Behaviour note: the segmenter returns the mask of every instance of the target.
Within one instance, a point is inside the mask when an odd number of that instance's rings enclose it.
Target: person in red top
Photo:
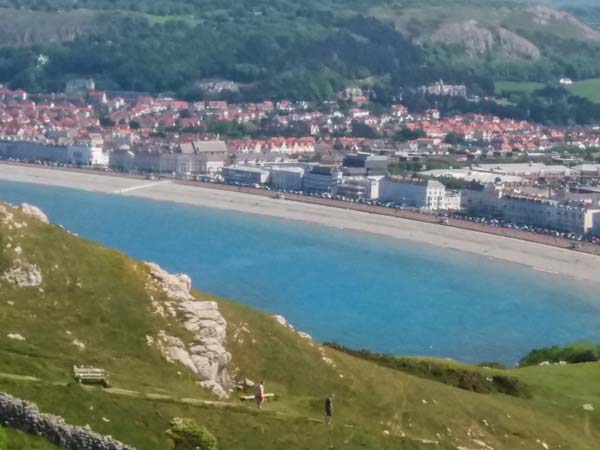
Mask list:
[[[264,401],[264,381],[261,381],[256,387],[256,393],[255,397],[257,404],[257,406],[260,410],[262,407],[262,405]]]

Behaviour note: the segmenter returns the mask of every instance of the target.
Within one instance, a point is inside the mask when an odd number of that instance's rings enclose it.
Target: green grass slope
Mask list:
[[[59,448],[49,443],[45,440],[39,437],[29,435],[10,428],[6,430],[6,448],[0,447],[1,450],[60,450]]]
[[[221,450],[319,449],[332,448],[359,449],[533,449],[596,450],[600,445],[600,417],[596,411],[584,411],[581,405],[589,403],[600,407],[600,365],[533,367],[521,370],[502,371],[468,367],[488,378],[499,374],[518,378],[528,389],[529,396],[511,396],[498,393],[482,394],[460,389],[429,376],[388,367],[323,346],[276,323],[272,316],[241,305],[196,292],[197,299],[215,299],[228,323],[226,348],[232,353],[235,379],[265,380],[266,391],[277,393],[277,400],[266,403],[263,411],[239,400],[240,393],[234,392],[228,401],[218,402],[196,384],[196,380],[185,368],[168,363],[145,339],[161,330],[183,338],[187,332],[177,323],[152,313],[145,266],[118,252],[78,238],[54,225],[45,225],[12,209],[13,222],[0,211],[0,275],[15,264],[17,258],[40,267],[43,277],[42,286],[18,288],[0,280],[0,391],[36,402],[42,411],[60,415],[72,424],[85,425],[144,450],[171,448],[165,432],[172,417],[188,417],[207,427],[218,439]],[[113,384],[112,389],[79,385],[71,379],[72,364],[92,364],[110,370]],[[330,393],[337,395],[334,426],[323,425],[323,400]],[[465,366],[445,360],[415,360],[455,369]],[[19,439],[30,439],[9,429],[9,449],[18,448]],[[35,439],[21,448],[54,448]],[[86,344],[83,350],[72,344],[75,338]],[[8,339],[7,334],[20,334],[25,340]]]
[[[565,86],[570,93],[577,96],[585,98],[594,103],[600,103],[600,79],[598,78],[576,81],[571,86]],[[546,85],[545,83],[532,82],[499,81],[495,83],[495,90],[497,95],[509,94],[516,93],[516,94],[525,93],[529,94],[537,90],[543,89]],[[556,80],[555,82],[551,84],[556,84]]]

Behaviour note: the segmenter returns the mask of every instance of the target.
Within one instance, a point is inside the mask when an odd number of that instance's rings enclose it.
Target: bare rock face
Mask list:
[[[43,211],[39,208],[35,206],[26,203],[22,203],[19,208],[23,213],[36,219],[46,224],[50,223],[48,218]]]
[[[145,263],[150,270],[150,274],[154,279],[163,289],[169,298],[182,301],[188,300],[192,300],[193,298],[190,292],[191,288],[191,280],[189,276],[185,274],[171,274],[164,270],[158,265],[154,263]]]
[[[274,315],[273,317],[277,323],[281,325],[294,331],[296,331],[295,330],[292,324],[288,322],[286,318],[284,316],[280,315]]]
[[[284,317],[280,315],[273,315],[272,317],[277,323],[283,327],[287,328],[296,333],[300,337],[309,341],[312,341],[313,339],[311,335],[305,332],[296,330],[294,326]]]
[[[532,5],[526,9],[527,12],[533,15],[533,21],[538,24],[549,27],[557,26],[566,23],[572,26],[579,34],[578,38],[587,40],[600,41],[600,32],[579,20],[574,16],[564,11],[557,10],[547,6],[541,5]]]
[[[21,264],[6,270],[0,278],[1,279],[19,287],[37,287],[41,285],[43,280],[41,272],[38,266],[34,264],[22,263]]]
[[[226,335],[226,322],[219,310],[216,302],[208,301],[196,301],[191,293],[191,279],[185,274],[170,274],[154,263],[146,263],[149,269],[152,280],[166,293],[170,300],[163,305],[153,305],[155,311],[159,314],[177,318],[183,322],[183,327],[193,335],[193,339],[188,343],[179,338],[170,336],[164,331],[160,332],[156,341],[159,349],[167,360],[174,363],[182,364],[196,374],[200,380],[200,385],[209,389],[220,398],[228,398],[227,390],[231,384],[231,379],[228,369],[232,357],[226,350],[224,346]]]
[[[470,20],[458,23],[446,23],[438,29],[432,34],[423,39],[435,43],[455,44],[463,46],[470,56],[480,55],[492,50],[497,49],[510,56],[516,56],[537,59],[541,56],[540,50],[532,43],[526,39],[502,27],[491,27],[474,20]]]
[[[541,51],[532,42],[504,28],[499,28],[497,31],[497,39],[496,43],[503,51],[505,53],[509,55],[519,56],[529,58],[536,60],[541,57]]]

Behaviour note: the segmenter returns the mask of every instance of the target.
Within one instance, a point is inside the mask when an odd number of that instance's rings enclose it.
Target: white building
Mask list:
[[[108,167],[109,163],[109,153],[99,146],[89,144],[91,145],[75,145],[67,147],[68,152],[71,163],[77,165],[97,167]]]
[[[472,167],[472,172],[479,172],[520,177],[532,180],[540,178],[553,179],[559,179],[572,176],[572,171],[568,167],[561,165],[548,165],[541,163],[533,163],[528,163],[489,164],[480,164]]]
[[[303,183],[303,190],[307,193],[332,193],[335,186],[341,182],[343,173],[333,166],[316,166],[304,174]]]
[[[499,183],[507,185],[515,185],[523,183],[527,180],[519,176],[507,175],[490,172],[476,171],[466,167],[465,168],[453,169],[444,169],[432,170],[423,172],[424,175],[436,178],[445,177],[449,177],[462,180],[469,182],[473,181],[483,184],[494,183]]]
[[[303,180],[305,169],[301,167],[271,167],[271,184],[275,189],[291,191],[301,191],[303,186]]]
[[[363,177],[359,176],[357,177],[344,177],[341,183],[335,186],[333,194],[345,197],[354,198],[360,198],[374,200],[379,199],[379,191],[380,183],[384,176],[377,176]]]
[[[466,189],[462,190],[462,208],[469,213],[476,215],[480,215],[488,217],[499,217],[501,214],[499,206],[499,199],[502,195],[503,187],[491,183],[490,184],[486,184],[483,190]]]
[[[38,161],[62,164],[72,164],[84,166],[101,167],[107,167],[109,163],[109,154],[100,147],[91,143],[87,144],[69,145],[54,145],[34,142],[22,141],[2,141],[0,144],[0,156],[7,158],[12,158],[30,162],[34,162]]]
[[[581,164],[583,165],[578,165],[571,168],[572,171],[576,173],[578,177],[583,178],[595,178],[600,177],[600,164]]]
[[[517,225],[526,225],[530,226],[575,233],[583,235],[590,233],[600,236],[600,210],[597,204],[586,205],[578,203],[564,203],[557,200],[520,194],[519,192],[506,192],[500,187],[489,185],[482,191],[475,191],[467,190],[463,191],[463,201],[464,209],[474,214],[501,218]]]
[[[395,203],[399,205],[403,205],[430,210],[437,210],[460,209],[460,195],[447,193],[444,185],[436,180],[415,181],[397,177],[388,176],[383,179],[380,184],[379,200],[383,201],[387,201]]]
[[[234,166],[230,166],[222,168],[222,175],[225,182],[229,184],[236,184],[249,186],[258,184],[259,185],[265,184],[269,181],[270,173],[269,171],[256,167]]]
[[[229,152],[224,141],[199,141],[201,140],[190,143],[181,144],[180,147],[181,154],[190,155],[197,161],[197,168],[196,173],[209,174],[214,174],[220,172],[224,167],[229,155]]]
[[[516,224],[548,228],[562,231],[578,233],[583,235],[599,231],[594,229],[600,219],[600,209],[589,209],[583,206],[564,204],[556,200],[534,198],[510,194],[500,197],[500,211],[505,219]]]

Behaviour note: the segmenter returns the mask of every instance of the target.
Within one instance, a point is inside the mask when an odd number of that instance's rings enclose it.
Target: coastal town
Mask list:
[[[339,93],[336,100],[316,104],[285,101],[235,104],[220,100],[192,102],[128,92],[113,93],[96,90],[94,80],[74,80],[61,94],[43,95],[0,87],[0,159],[12,161],[116,172],[155,179],[160,177],[280,192],[279,196],[295,195],[435,214],[445,220],[455,217],[500,227],[530,231],[580,242],[600,243],[600,127],[554,127],[477,114],[447,116],[434,109],[413,113],[400,102],[385,108],[372,102],[367,92],[352,87]],[[423,88],[438,95],[466,95],[461,86],[447,86],[442,82]]]

